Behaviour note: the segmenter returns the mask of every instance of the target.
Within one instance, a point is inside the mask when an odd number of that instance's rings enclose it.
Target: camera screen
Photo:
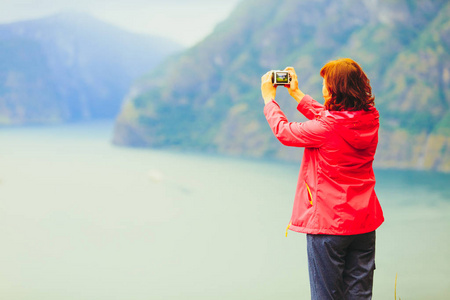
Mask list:
[[[276,72],[276,83],[288,83],[288,72]]]

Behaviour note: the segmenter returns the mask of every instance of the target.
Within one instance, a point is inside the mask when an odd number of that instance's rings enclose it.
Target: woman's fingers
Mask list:
[[[266,104],[269,102],[273,99],[275,99],[276,93],[276,87],[273,86],[271,77],[272,73],[273,72],[269,71],[261,77],[261,91],[263,99]]]
[[[286,71],[287,71],[291,74],[295,74],[295,69],[294,68],[289,66],[290,67],[286,67],[285,70]]]
[[[286,66],[285,71],[288,71],[292,79],[293,80],[297,80],[297,76],[294,68],[292,67],[287,67]]]
[[[268,81],[272,82],[272,77],[271,79],[272,71],[270,71],[268,72],[261,77],[261,83],[270,82]]]

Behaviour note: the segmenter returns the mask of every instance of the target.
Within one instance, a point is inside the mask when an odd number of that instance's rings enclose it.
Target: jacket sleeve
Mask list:
[[[264,112],[266,118],[276,138],[284,145],[288,146],[317,148],[322,146],[328,135],[328,130],[326,125],[319,119],[315,119],[304,122],[289,122],[277,103],[273,100],[265,105]]]
[[[315,100],[310,96],[309,95],[305,95],[298,105],[297,110],[310,120],[314,119],[316,115],[319,115],[325,108],[324,106]]]

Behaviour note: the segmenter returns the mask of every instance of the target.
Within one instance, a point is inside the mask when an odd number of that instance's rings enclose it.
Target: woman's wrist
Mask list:
[[[275,99],[271,97],[265,97],[264,100],[265,105],[272,101],[273,100]]]
[[[301,100],[302,100],[305,95],[300,89],[297,89],[297,90],[290,92],[290,94],[299,104]]]

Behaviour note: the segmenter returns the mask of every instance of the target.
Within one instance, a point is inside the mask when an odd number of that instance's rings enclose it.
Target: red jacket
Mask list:
[[[302,122],[289,122],[275,101],[268,102],[264,108],[264,114],[274,134],[283,145],[305,148],[300,170],[292,215],[288,229],[299,232],[313,234],[323,234],[346,235],[366,233],[377,229],[384,220],[383,213],[374,189],[375,185],[375,178],[372,165],[378,141],[379,114],[374,106],[368,111],[327,111],[325,107],[306,95],[299,104],[297,108],[310,121]]]

